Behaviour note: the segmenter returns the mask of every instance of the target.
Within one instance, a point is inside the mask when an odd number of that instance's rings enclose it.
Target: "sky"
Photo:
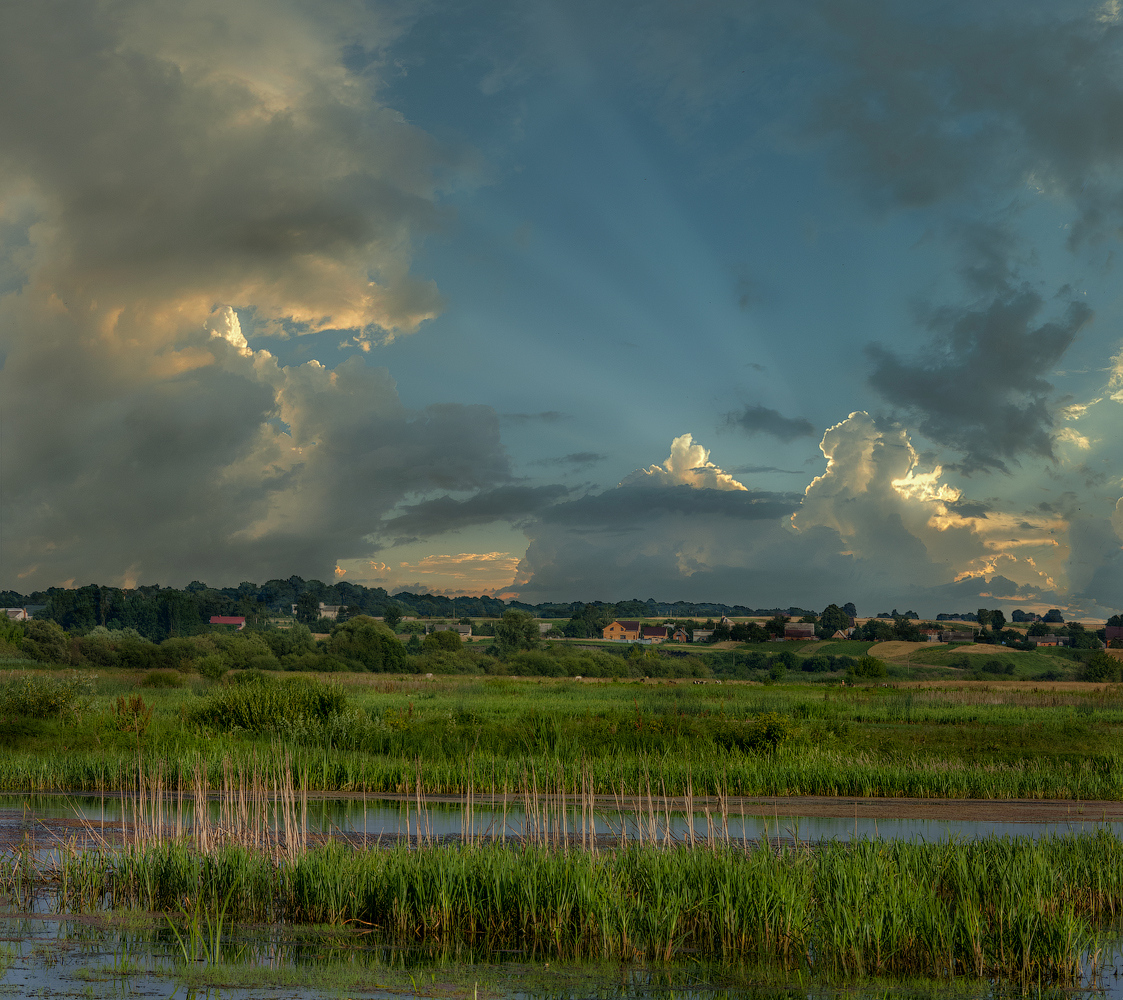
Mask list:
[[[625,1],[259,0],[47,0],[0,9],[0,585],[24,593],[55,586],[261,582],[291,575],[406,590],[552,601],[682,600],[815,608],[853,600],[861,613],[1022,608],[1096,618],[1123,611],[1123,379],[1123,10],[1119,2]]]

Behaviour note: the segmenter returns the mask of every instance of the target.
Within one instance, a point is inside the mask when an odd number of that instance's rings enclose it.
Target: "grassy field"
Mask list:
[[[600,790],[641,789],[647,780],[664,783],[667,792],[758,794],[899,795],[930,797],[1123,799],[1123,689],[1114,684],[889,680],[862,686],[800,683],[709,682],[334,674],[328,683],[311,675],[263,676],[253,684],[206,681],[188,674],[181,687],[147,687],[144,678],[121,671],[98,675],[68,708],[37,718],[12,714],[0,724],[0,790],[121,788],[135,776],[138,757],[174,776],[203,766],[215,782],[226,759],[244,761],[273,747],[286,746],[315,789],[382,792],[412,790],[419,773],[425,790],[449,792],[523,783],[530,769],[553,774],[560,766],[571,785],[585,765]],[[47,684],[70,676],[66,672],[33,671],[9,676],[8,684]]]

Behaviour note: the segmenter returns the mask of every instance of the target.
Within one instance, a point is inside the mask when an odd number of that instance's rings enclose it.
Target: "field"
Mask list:
[[[145,687],[147,677],[118,671],[99,674],[68,708],[42,718],[10,717],[0,728],[0,790],[122,789],[135,779],[138,757],[174,778],[202,765],[215,781],[225,760],[247,761],[273,747],[286,746],[314,789],[345,792],[399,792],[416,788],[437,794],[498,787],[520,788],[531,773],[561,773],[571,789],[584,766],[601,792],[640,789],[650,780],[676,795],[691,789],[698,794],[895,796],[956,798],[1123,799],[1123,690],[1119,686],[1070,682],[908,680],[903,677],[861,685],[813,684],[793,670],[800,682],[767,684],[686,680],[584,680],[544,678],[339,674],[329,676],[243,674],[241,684],[175,677],[182,687]],[[9,686],[27,683],[49,686],[69,676],[66,672],[30,671],[10,675]]]

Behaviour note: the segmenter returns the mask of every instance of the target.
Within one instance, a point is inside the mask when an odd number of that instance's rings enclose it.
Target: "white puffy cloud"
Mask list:
[[[709,461],[710,451],[700,444],[694,442],[691,434],[687,433],[673,439],[670,454],[661,466],[653,465],[643,469],[637,469],[621,482],[619,486],[648,486],[659,487],[683,485],[699,488],[723,490],[746,490],[744,485]]]
[[[650,478],[669,476],[675,462],[635,473],[615,489],[548,507],[528,530],[530,540],[516,587],[524,599],[617,599],[638,596],[670,600],[714,600],[760,607],[797,605],[815,608],[850,599],[869,612],[910,603],[926,613],[968,609],[981,600],[1058,603],[1065,582],[1068,518],[1054,509],[1015,514],[964,497],[938,466],[925,470],[905,428],[857,411],[825,432],[821,446],[828,468],[809,484],[803,496],[680,485],[653,488]]]

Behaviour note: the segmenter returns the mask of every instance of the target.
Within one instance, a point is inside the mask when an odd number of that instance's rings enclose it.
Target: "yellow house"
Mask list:
[[[603,639],[633,642],[640,640],[640,621],[614,621],[602,630]]]

